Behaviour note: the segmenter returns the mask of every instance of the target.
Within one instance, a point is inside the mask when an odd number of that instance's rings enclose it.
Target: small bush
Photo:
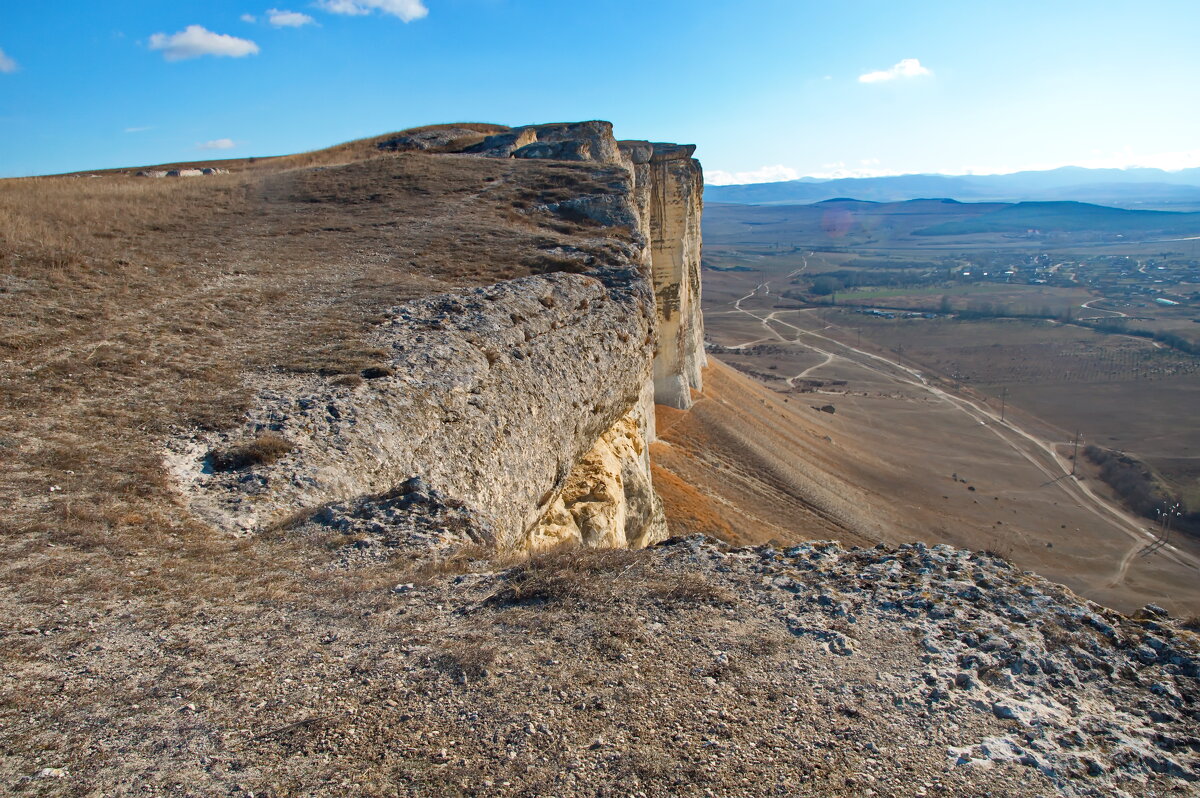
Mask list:
[[[208,464],[215,472],[226,472],[274,462],[292,450],[294,445],[279,435],[272,433],[265,433],[248,442],[223,449],[214,449],[208,453]]]
[[[491,602],[499,605],[548,604],[587,600],[611,595],[613,583],[620,575],[641,561],[640,552],[621,549],[609,549],[599,550],[572,548],[553,551],[535,556],[509,572],[506,587],[493,596]]]
[[[1120,497],[1130,509],[1147,518],[1156,519],[1160,511],[1164,511],[1171,505],[1172,499],[1145,464],[1125,453],[1106,449],[1089,444],[1083,451],[1087,459],[1100,467],[1100,476]]]
[[[701,604],[727,606],[734,604],[736,600],[735,595],[725,587],[714,583],[701,574],[688,572],[654,586],[649,592],[652,596],[673,604]]]
[[[439,669],[455,678],[466,679],[478,679],[487,675],[489,667],[497,660],[499,652],[496,647],[473,640],[463,640],[451,644],[440,654],[435,657],[434,662]]]

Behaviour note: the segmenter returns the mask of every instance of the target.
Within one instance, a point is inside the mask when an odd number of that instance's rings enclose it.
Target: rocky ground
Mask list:
[[[1152,607],[1129,619],[998,559],[945,546],[849,549],[830,543],[734,549],[694,536],[642,551],[560,551],[504,567],[470,552],[418,568],[371,571],[370,561],[333,553],[322,590],[224,604],[217,599],[143,613],[67,603],[4,633],[0,645],[25,664],[21,677],[4,679],[0,771],[9,794],[358,795],[852,795],[1130,796],[1195,794],[1200,776],[1199,640],[1195,630]]]

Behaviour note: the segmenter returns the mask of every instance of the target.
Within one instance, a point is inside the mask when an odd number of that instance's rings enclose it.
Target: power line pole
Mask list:
[[[1001,421],[1005,422],[1006,405],[1007,387],[1002,387],[1002,394]]]
[[[1072,459],[1072,468],[1070,473],[1071,477],[1076,475],[1076,469],[1078,449],[1081,437],[1080,432],[1077,430],[1075,435]]]

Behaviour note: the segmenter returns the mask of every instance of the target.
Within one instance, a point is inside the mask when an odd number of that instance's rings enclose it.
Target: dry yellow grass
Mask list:
[[[548,214],[515,212],[573,191],[607,191],[615,176],[597,165],[501,161],[464,156],[379,153],[377,137],[313,153],[257,161],[232,174],[186,179],[140,179],[123,173],[0,181],[0,502],[13,510],[3,518],[7,586],[27,601],[46,603],[99,575],[113,591],[144,596],[147,590],[186,593],[211,581],[220,594],[234,578],[244,587],[289,570],[263,566],[259,554],[276,563],[286,542],[241,543],[221,539],[180,511],[159,460],[163,438],[185,427],[221,428],[236,423],[253,396],[253,374],[278,369],[321,374],[332,380],[351,380],[387,355],[367,344],[365,334],[388,307],[415,296],[492,282],[547,269],[542,250],[570,241],[580,228]],[[141,553],[149,573],[131,578],[124,559]],[[496,128],[479,124],[479,136]]]
[[[233,538],[187,515],[160,458],[166,438],[194,427],[221,428],[237,424],[254,396],[257,375],[282,369],[347,383],[388,356],[368,342],[368,333],[390,307],[412,298],[552,269],[544,251],[565,244],[589,246],[579,235],[587,229],[536,207],[575,191],[610,191],[619,176],[605,166],[377,151],[373,138],[314,153],[234,164],[232,174],[184,179],[136,178],[124,172],[0,181],[0,507],[0,630],[4,670],[19,677],[0,685],[0,791],[15,791],[42,767],[64,762],[75,772],[109,768],[123,784],[154,780],[165,737],[187,739],[190,716],[176,704],[204,705],[206,697],[248,687],[261,694],[283,689],[278,669],[258,665],[265,618],[272,624],[270,654],[308,674],[307,659],[320,651],[313,629],[372,636],[395,625],[379,615],[397,581],[423,581],[465,566],[460,558],[413,573],[411,564],[386,562],[345,570],[325,540],[280,534]],[[466,657],[458,666],[476,670],[477,657]]]

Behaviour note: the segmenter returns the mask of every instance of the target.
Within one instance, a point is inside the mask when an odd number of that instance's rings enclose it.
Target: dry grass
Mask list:
[[[305,568],[295,540],[259,541],[248,549],[189,519],[178,505],[159,455],[164,438],[186,427],[227,428],[239,422],[253,397],[254,374],[276,370],[311,373],[345,384],[386,373],[388,353],[368,343],[367,334],[392,305],[414,297],[544,271],[536,253],[567,243],[578,244],[577,229],[548,213],[513,213],[511,204],[558,196],[565,185],[597,192],[613,190],[614,173],[596,165],[494,160],[455,155],[380,154],[373,139],[297,156],[258,160],[231,174],[191,179],[147,179],[114,172],[97,176],[0,180],[0,500],[8,509],[1,580],[38,605],[97,577],[113,592],[144,596],[148,590],[182,594],[192,590],[286,592]],[[248,456],[278,456],[283,448],[260,447]],[[141,552],[138,569],[127,568],[129,552]],[[53,547],[54,571],[43,567],[48,547]]]
[[[665,607],[678,607],[694,605],[732,605],[737,600],[731,591],[700,574],[686,571],[647,575],[643,571],[649,559],[644,551],[621,549],[591,549],[567,546],[533,556],[509,569],[504,588],[491,597],[489,603],[499,607],[553,607],[568,608],[584,604],[609,603],[624,599],[636,594]]]
[[[565,244],[585,248],[587,228],[536,209],[570,185],[593,193],[612,190],[615,173],[597,165],[493,160],[452,155],[378,154],[370,141],[288,159],[261,160],[229,175],[188,179],[140,179],[121,174],[0,181],[0,507],[0,607],[6,671],[18,677],[0,692],[0,784],[28,791],[41,768],[67,764],[74,773],[119,772],[118,781],[165,793],[204,781],[194,757],[167,773],[161,764],[183,750],[209,751],[208,722],[237,731],[251,760],[268,764],[261,792],[286,791],[289,754],[346,725],[346,712],[319,701],[311,685],[375,691],[363,678],[387,678],[398,633],[419,644],[425,609],[405,616],[397,583],[433,584],[457,573],[498,567],[471,550],[413,573],[411,564],[387,562],[346,569],[320,538],[280,534],[233,538],[188,515],[160,458],[165,440],[193,428],[227,429],[241,423],[261,373],[302,372],[345,385],[386,371],[389,353],[371,342],[370,333],[393,306],[408,299],[554,268],[538,255]],[[493,667],[491,643],[466,637],[431,651],[444,675],[473,679]],[[287,442],[267,436],[216,454],[219,468],[286,454]],[[607,555],[582,554],[577,570],[600,583]],[[598,244],[594,258],[611,256]]]
[[[247,442],[230,447],[211,451],[208,456],[209,465],[215,471],[225,471],[238,470],[252,466],[275,462],[293,449],[294,445],[279,435],[272,433],[265,433]]]
[[[564,604],[601,600],[612,595],[615,582],[644,560],[639,552],[625,549],[593,549],[566,547],[533,556],[510,572],[506,586],[491,599],[498,606]]]

